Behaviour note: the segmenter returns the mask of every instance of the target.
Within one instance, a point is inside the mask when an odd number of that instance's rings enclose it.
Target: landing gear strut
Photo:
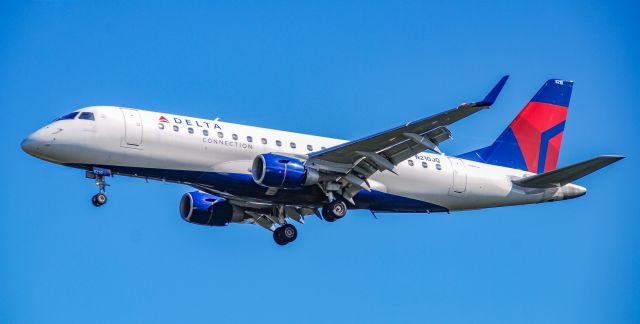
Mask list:
[[[89,171],[85,174],[87,178],[95,179],[97,188],[98,187],[99,191],[96,195],[92,196],[91,201],[95,207],[99,207],[107,203],[106,186],[108,186],[105,180],[104,175]]]
[[[333,201],[323,206],[322,211],[322,215],[325,220],[329,222],[333,222],[345,216],[347,212],[347,206],[345,202],[337,200]]]
[[[286,244],[294,241],[297,237],[297,230],[292,224],[286,224],[276,229],[273,233],[274,241],[279,245],[286,245]]]

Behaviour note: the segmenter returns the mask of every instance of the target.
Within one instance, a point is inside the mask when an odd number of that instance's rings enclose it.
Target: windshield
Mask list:
[[[70,120],[75,118],[78,114],[78,112],[74,112],[67,114],[60,117],[55,120],[55,121],[64,120]]]
[[[95,120],[94,115],[92,112],[82,112],[78,118],[79,119],[87,120],[91,120],[93,121]]]

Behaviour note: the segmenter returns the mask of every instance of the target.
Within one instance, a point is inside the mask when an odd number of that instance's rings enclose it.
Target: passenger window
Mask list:
[[[179,127],[176,125],[174,125],[173,128],[174,131],[177,132],[179,131]]]
[[[232,139],[234,140],[238,140],[238,135],[236,134],[232,134]]]
[[[262,138],[261,141],[261,143],[266,145],[267,143],[267,139],[266,138]]]
[[[307,145],[307,150],[309,151],[313,151],[313,146],[311,145]]]
[[[188,129],[188,133],[191,134],[195,133],[194,132],[194,129],[190,127]]]
[[[294,149],[296,148],[296,144],[293,142],[291,142],[290,145],[291,148]]]
[[[250,144],[253,140],[251,136],[247,136],[247,142],[250,142]]]
[[[75,118],[78,114],[78,112],[74,112],[67,114],[60,117],[55,120],[55,121],[62,120],[71,120]]]
[[[219,138],[223,138],[223,136],[224,136],[222,132],[218,132],[217,134]]]
[[[414,164],[413,160],[408,160],[409,167],[410,166],[414,166]]]
[[[203,131],[203,135],[205,136],[209,136],[209,131],[205,129]]]
[[[423,168],[427,168],[428,166],[427,162],[422,162],[422,166]]]
[[[162,130],[163,128],[164,130],[164,123],[158,123],[158,128]]]
[[[94,115],[92,112],[81,112],[78,118],[81,119],[85,120],[89,120],[93,121],[95,120]]]
[[[280,140],[276,140],[276,145],[278,146],[282,146],[282,142]]]

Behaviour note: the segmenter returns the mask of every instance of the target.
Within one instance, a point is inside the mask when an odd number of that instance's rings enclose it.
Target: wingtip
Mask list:
[[[606,158],[614,161],[618,161],[626,158],[626,156],[618,155],[604,155],[601,157]]]

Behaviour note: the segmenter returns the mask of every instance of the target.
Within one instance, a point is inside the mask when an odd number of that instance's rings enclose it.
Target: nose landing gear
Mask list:
[[[94,171],[87,171],[86,177],[91,179],[95,179],[97,188],[98,187],[99,191],[96,195],[92,196],[91,201],[95,207],[99,207],[107,203],[106,186],[110,186],[105,182],[105,175],[111,175],[110,170],[107,170],[94,168]]]

